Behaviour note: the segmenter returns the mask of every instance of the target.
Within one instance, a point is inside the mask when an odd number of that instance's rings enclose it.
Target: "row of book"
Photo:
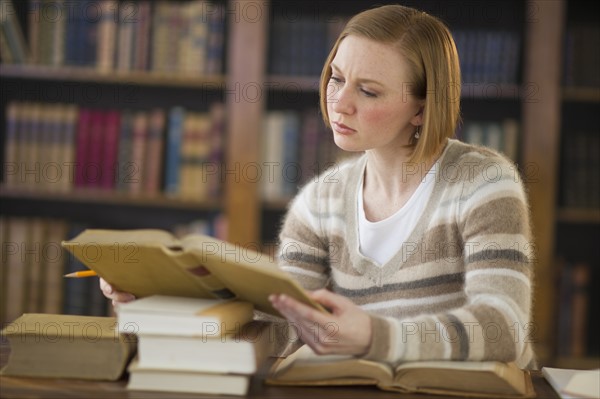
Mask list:
[[[27,63],[54,66],[82,66],[93,67],[103,72],[118,71],[148,71],[197,75],[212,75],[222,73],[225,21],[224,4],[202,0],[193,0],[188,2],[148,1],[87,0],[75,2],[63,0],[29,0],[27,7],[27,43],[19,25],[14,6],[9,0],[3,0],[3,20],[0,39],[3,45],[2,60],[7,63]]]
[[[2,248],[2,261],[0,265],[0,290],[2,297],[0,309],[0,322],[11,322],[23,313],[38,313],[86,315],[104,316],[112,313],[112,304],[101,294],[97,278],[64,279],[63,274],[88,269],[83,264],[64,250],[61,245],[62,241],[77,235],[87,227],[78,223],[70,223],[61,219],[10,217],[2,216],[0,220],[0,232]],[[173,232],[179,236],[190,234],[200,234],[218,236],[224,233],[224,219],[220,215],[213,219],[193,221],[188,224],[173,226]]]
[[[559,202],[562,206],[570,208],[600,209],[600,138],[597,131],[577,130],[564,133],[561,163],[561,175],[559,195]]]
[[[588,357],[599,354],[591,352],[592,342],[594,335],[590,333],[592,329],[591,321],[597,316],[598,307],[592,297],[594,279],[598,277],[594,270],[594,265],[590,263],[569,261],[565,259],[558,259],[559,271],[557,278],[558,301],[556,326],[557,330],[557,355],[561,357],[574,358]]]
[[[315,176],[319,175],[336,162],[340,160],[341,153],[333,141],[332,133],[325,127],[317,112],[312,109],[301,112],[290,110],[268,112],[263,121],[263,132],[261,144],[261,196],[264,200],[273,201],[289,199],[295,194],[300,186]]]
[[[65,192],[74,189],[87,189],[92,188],[135,195],[156,195],[162,192],[173,197],[197,200],[211,199],[219,196],[220,184],[219,170],[222,162],[222,140],[224,136],[224,106],[219,103],[213,104],[208,112],[189,111],[181,107],[174,107],[167,112],[159,108],[149,111],[87,108],[64,104],[12,102],[7,106],[7,122],[4,165],[6,186]]]
[[[597,48],[600,48],[600,27],[591,25],[583,25],[569,27],[565,36],[565,63],[563,71],[564,77],[564,83],[566,86],[585,87],[600,87],[600,72],[597,67],[600,63],[600,53]]]
[[[455,30],[453,34],[458,51],[463,82],[468,83],[516,84],[519,80],[519,73],[521,46],[521,39],[519,33],[511,31],[504,31],[481,29],[477,30]]]
[[[316,76],[320,75],[325,59],[347,21],[341,16],[324,19],[305,17],[292,20],[280,16],[275,17],[271,28],[269,56],[269,72],[276,75],[307,76]],[[518,32],[490,30],[457,30],[453,32],[460,59],[463,82],[470,83],[517,83],[519,78],[521,40]]]
[[[519,134],[519,125],[518,121],[512,118],[507,118],[500,122],[492,121],[469,121],[464,123],[457,133],[457,137],[464,142],[476,145],[488,147],[504,154],[514,162],[518,162]]]
[[[346,18],[339,16],[323,19],[306,16],[302,16],[292,20],[281,15],[277,15],[273,18],[271,27],[268,57],[268,72],[275,75],[300,76],[320,76],[324,62],[329,52],[346,23]]]

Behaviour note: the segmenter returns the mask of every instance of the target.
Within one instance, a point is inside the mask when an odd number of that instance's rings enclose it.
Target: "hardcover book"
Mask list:
[[[205,298],[237,299],[252,303],[256,309],[274,315],[280,315],[272,306],[268,298],[270,294],[277,293],[285,294],[315,308],[325,311],[322,307],[310,298],[301,286],[286,273],[278,269],[275,260],[265,254],[208,236],[194,234],[178,239],[169,232],[153,229],[136,230],[86,230],[73,239],[61,243],[79,260],[120,291],[130,292],[138,298],[154,295],[163,295]]]
[[[116,318],[51,314],[24,314],[15,321],[6,325],[2,332],[2,337],[8,338],[11,348],[11,352],[7,365],[0,371],[3,375],[35,377],[62,378],[76,378],[96,380],[117,380],[123,373],[136,348],[136,337],[117,333]]]
[[[487,398],[501,397],[506,398],[536,397],[528,372],[518,368],[514,363],[465,361],[429,361],[407,362],[394,367],[388,364],[342,355],[317,355],[306,345],[286,358],[278,360],[272,367],[267,383],[273,385],[331,386],[352,385],[374,385],[383,390],[410,393],[425,393],[452,396]]]

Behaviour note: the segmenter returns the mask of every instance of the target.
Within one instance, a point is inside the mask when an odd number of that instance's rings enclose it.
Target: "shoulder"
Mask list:
[[[507,157],[503,154],[488,148],[479,146],[472,145],[455,140],[450,140],[448,147],[440,168],[440,174],[442,179],[460,181],[466,190],[475,190],[484,186],[497,183],[494,187],[512,187],[515,189],[522,189],[521,179],[516,165]]]

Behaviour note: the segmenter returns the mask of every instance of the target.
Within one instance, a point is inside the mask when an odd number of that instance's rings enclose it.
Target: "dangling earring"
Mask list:
[[[416,130],[414,134],[414,137],[417,141],[420,137],[420,126],[417,126]]]

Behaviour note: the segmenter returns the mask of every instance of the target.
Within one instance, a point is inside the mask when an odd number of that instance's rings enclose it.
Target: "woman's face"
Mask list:
[[[394,47],[368,39],[351,35],[343,39],[331,64],[332,73],[327,92],[327,110],[336,145],[347,151],[358,151],[373,150],[396,151],[409,144],[410,137],[415,134],[416,126],[422,123],[421,101],[414,98],[410,93],[411,86],[408,80],[407,65],[401,54]]]

